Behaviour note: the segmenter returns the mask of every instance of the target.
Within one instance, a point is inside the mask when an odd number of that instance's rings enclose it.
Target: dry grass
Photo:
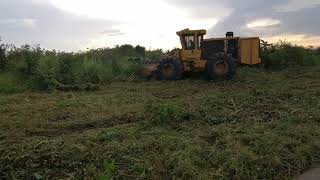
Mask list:
[[[210,82],[199,79],[190,79],[174,82],[116,82],[95,92],[20,93],[0,96],[0,178],[37,179],[81,178],[106,179],[228,179],[270,179],[274,178],[289,179],[319,162],[320,158],[320,71],[319,67],[307,67],[279,72],[269,72],[253,68],[241,68],[235,80],[228,82]]]

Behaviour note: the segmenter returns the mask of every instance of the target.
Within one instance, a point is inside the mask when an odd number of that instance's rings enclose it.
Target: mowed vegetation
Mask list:
[[[269,69],[262,67],[239,67],[235,79],[227,82],[212,82],[202,78],[190,78],[175,82],[147,81],[135,78],[131,78],[127,75],[110,73],[111,77],[99,82],[88,80],[86,75],[80,76],[73,74],[68,76],[56,68],[50,76],[51,88],[38,88],[32,85],[43,71],[41,64],[45,57],[42,54],[34,75],[15,76],[24,72],[12,65],[3,70],[1,88],[5,89],[0,96],[0,179],[8,178],[15,179],[133,179],[289,179],[320,163],[320,66],[317,50],[285,45],[277,45],[264,50],[265,64]],[[98,89],[88,91],[79,89],[67,92],[59,90],[60,86],[79,86],[86,84],[99,85]],[[292,55],[291,48],[298,48],[298,55]],[[59,53],[53,56],[60,62],[63,55]],[[96,68],[107,67],[113,72],[112,60],[110,66],[95,66]],[[68,82],[64,77],[77,79]],[[289,64],[280,68],[275,64]],[[125,64],[117,66],[124,69]],[[26,84],[25,89],[15,89],[22,87]],[[77,57],[71,62],[78,61]]]

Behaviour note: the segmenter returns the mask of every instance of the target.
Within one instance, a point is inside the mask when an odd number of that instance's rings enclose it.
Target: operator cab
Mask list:
[[[177,34],[180,38],[182,49],[180,52],[180,59],[183,63],[184,69],[184,71],[190,72],[188,71],[202,71],[204,66],[205,66],[206,61],[202,61],[201,59],[202,53],[202,46],[204,39],[204,35],[206,34],[206,30],[194,30],[184,29],[184,30],[177,32]]]
[[[184,30],[177,32],[177,34],[180,38],[183,51],[184,50],[201,50],[201,43],[202,45],[204,35],[206,35],[206,30],[194,30],[184,29]]]

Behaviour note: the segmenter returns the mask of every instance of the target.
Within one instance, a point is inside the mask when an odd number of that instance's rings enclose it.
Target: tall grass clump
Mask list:
[[[145,111],[151,114],[152,116],[153,122],[160,125],[167,124],[177,123],[181,122],[188,117],[188,114],[184,108],[180,106],[175,103],[169,102],[153,102],[149,101],[145,106]]]

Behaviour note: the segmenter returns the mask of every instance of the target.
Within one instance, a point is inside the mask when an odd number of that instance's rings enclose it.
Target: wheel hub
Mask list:
[[[176,71],[174,65],[170,64],[165,64],[163,70],[162,70],[164,75],[168,77],[170,77],[174,75],[175,75]]]
[[[219,61],[221,62],[217,62],[215,65],[214,70],[217,74],[222,75],[224,75],[228,73],[229,66],[228,63],[227,63],[224,61]]]

